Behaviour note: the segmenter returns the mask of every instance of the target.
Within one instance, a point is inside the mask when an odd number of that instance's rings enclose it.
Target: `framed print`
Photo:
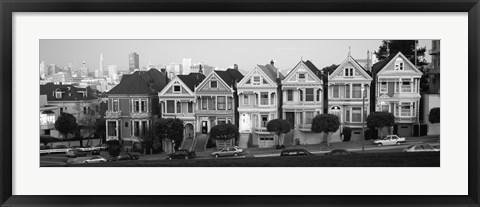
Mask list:
[[[1,68],[1,201],[4,206],[30,205],[34,206],[69,205],[94,206],[210,206],[214,205],[253,206],[287,205],[292,206],[418,205],[437,206],[479,206],[478,105],[478,1],[446,1],[384,2],[347,0],[338,2],[314,1],[174,1],[61,1],[35,1],[2,1]]]

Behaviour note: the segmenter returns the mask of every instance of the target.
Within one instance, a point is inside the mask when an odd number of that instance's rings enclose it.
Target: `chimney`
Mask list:
[[[273,67],[274,65],[274,60],[272,59],[270,63]]]
[[[234,64],[234,69],[237,70],[238,70],[238,65],[236,64]]]

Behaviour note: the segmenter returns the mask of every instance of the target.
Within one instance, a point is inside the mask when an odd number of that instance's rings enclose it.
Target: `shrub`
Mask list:
[[[115,157],[119,155],[121,151],[121,143],[117,140],[110,140],[106,142],[106,143],[108,147],[107,148],[108,152],[111,157]]]
[[[434,108],[433,107],[430,111],[429,116],[429,122],[433,124],[438,123],[440,123],[440,108],[438,107]]]

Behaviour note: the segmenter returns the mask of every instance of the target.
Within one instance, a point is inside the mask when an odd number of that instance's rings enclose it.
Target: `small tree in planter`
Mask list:
[[[61,133],[64,137],[64,139],[67,139],[68,138],[68,134],[72,134],[75,133],[78,127],[78,125],[74,116],[68,113],[61,113],[61,114],[57,119],[55,122],[55,129]]]
[[[433,124],[438,123],[440,123],[440,108],[438,107],[434,108],[433,107],[430,111],[429,116],[429,122]]]
[[[395,118],[393,114],[388,112],[372,112],[367,118],[367,126],[370,128],[374,128],[377,130],[386,127],[390,127],[394,125],[395,123]],[[380,132],[380,137],[383,137],[383,135],[381,131]]]
[[[290,132],[291,128],[290,122],[286,120],[282,119],[275,119],[268,122],[266,127],[268,132],[274,132],[277,136],[277,140],[278,140],[277,144],[277,148],[280,148],[284,146],[284,134]]]
[[[230,145],[232,145],[239,136],[239,132],[236,126],[232,124],[221,124],[215,126],[211,128],[210,133],[210,138],[216,140],[216,144],[217,146],[221,146],[223,145],[219,142],[223,142],[226,143],[226,141],[230,141]]]
[[[336,132],[339,128],[340,124],[339,117],[335,115],[331,114],[321,114],[316,116],[315,116],[313,120],[312,121],[311,131],[313,132],[320,133],[322,132],[327,133],[327,145],[330,146],[330,141],[332,133]]]

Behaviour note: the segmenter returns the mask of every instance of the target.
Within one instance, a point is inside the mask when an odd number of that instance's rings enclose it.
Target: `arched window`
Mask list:
[[[341,121],[341,108],[338,106],[332,106],[330,109],[330,113],[334,115],[335,115],[340,118]]]
[[[395,62],[395,70],[403,70],[404,68],[404,62],[402,58],[397,58]]]

